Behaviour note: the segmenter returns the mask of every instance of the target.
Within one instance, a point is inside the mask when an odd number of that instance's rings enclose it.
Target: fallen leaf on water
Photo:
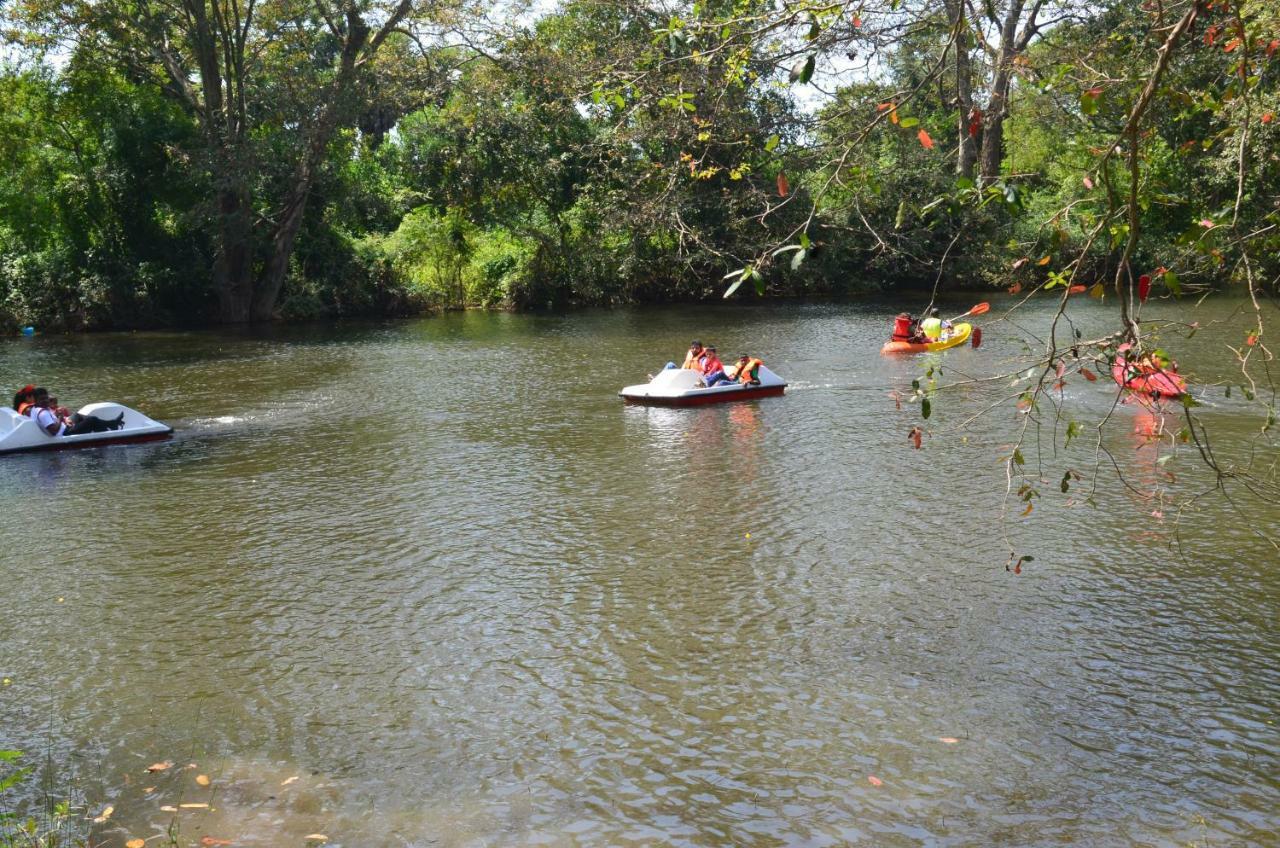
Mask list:
[[[328,837],[323,834],[310,834],[304,837],[305,841],[309,841],[328,842]]]
[[[195,778],[195,782],[202,787],[208,787],[211,783],[210,779],[207,775],[201,774]]]
[[[957,744],[959,740],[954,737],[939,737],[939,741],[940,741],[946,744]]]
[[[287,786],[299,780],[299,776],[291,776],[282,782],[280,786]]]
[[[144,793],[147,794],[154,792],[156,787],[144,787],[143,790]]]
[[[164,771],[172,767],[173,763],[169,761],[155,763],[147,767],[146,772],[153,773]]]
[[[1025,517],[1031,513],[1033,508],[1033,503],[1028,503],[1025,509],[1020,514]]]
[[[883,781],[877,777],[873,775],[869,775],[867,779],[869,783],[873,786],[879,787],[883,785]]]
[[[93,823],[102,823],[108,820],[114,811],[114,807],[108,804],[98,816],[93,819]]]
[[[160,807],[160,810],[164,812],[178,812],[177,807],[170,805],[165,805]]]
[[[220,839],[209,836],[205,836],[200,839],[200,844],[204,846],[225,846],[233,844],[232,840]]]
[[[1088,382],[1094,382],[1098,379],[1095,374],[1088,370],[1083,369],[1079,372]]]
[[[125,848],[144,848],[145,844],[145,840],[140,838],[135,838],[125,843]]]
[[[183,803],[178,806],[182,809],[209,809],[209,804],[205,803]]]

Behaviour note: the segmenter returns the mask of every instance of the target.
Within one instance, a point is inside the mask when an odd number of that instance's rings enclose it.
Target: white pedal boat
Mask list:
[[[32,418],[20,415],[11,408],[0,409],[0,454],[33,451],[67,449],[111,443],[132,443],[159,440],[169,438],[173,431],[169,426],[151,419],[135,410],[116,403],[102,402],[86,405],[78,411],[84,416],[93,415],[105,420],[111,420],[123,413],[123,426],[118,430],[69,436],[50,436],[42,430]]]
[[[699,387],[702,375],[691,369],[668,368],[658,373],[650,383],[628,386],[618,393],[628,403],[670,406],[691,406],[783,395],[787,383],[762,364],[758,373],[760,384],[720,383],[712,387]]]

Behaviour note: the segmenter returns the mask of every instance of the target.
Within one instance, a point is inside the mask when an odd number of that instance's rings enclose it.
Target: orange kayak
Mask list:
[[[923,343],[914,343],[902,341],[889,341],[882,347],[881,354],[909,354],[939,351],[959,346],[968,341],[972,332],[972,326],[968,323],[959,323],[954,326],[952,335],[945,340]]]

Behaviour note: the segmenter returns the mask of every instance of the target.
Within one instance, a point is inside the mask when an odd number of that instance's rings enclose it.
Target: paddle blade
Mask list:
[[[982,332],[981,328],[974,328],[971,337],[971,343],[973,348],[976,349],[980,347],[982,340]]]
[[[990,308],[990,303],[984,302],[973,307],[967,314],[970,316],[982,315],[988,312]]]

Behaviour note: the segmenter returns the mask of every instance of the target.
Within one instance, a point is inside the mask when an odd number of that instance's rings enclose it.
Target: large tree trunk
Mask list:
[[[972,99],[972,72],[970,58],[971,42],[969,28],[964,12],[964,0],[947,0],[946,4],[949,22],[954,33],[958,141],[956,172],[958,176],[973,179],[978,153],[976,133],[971,131],[977,116]]]
[[[251,320],[251,307],[254,289],[252,277],[253,254],[247,194],[239,186],[227,186],[218,191],[219,246],[214,271],[214,280],[219,302],[219,322],[229,324],[245,323]]]
[[[985,186],[999,178],[1004,153],[1003,136],[1003,122],[1008,114],[1008,103],[1014,59],[1019,52],[1017,42],[1017,27],[1023,8],[1023,0],[1010,0],[1001,29],[1000,43],[995,62],[994,76],[986,114],[980,158],[981,181]]]

